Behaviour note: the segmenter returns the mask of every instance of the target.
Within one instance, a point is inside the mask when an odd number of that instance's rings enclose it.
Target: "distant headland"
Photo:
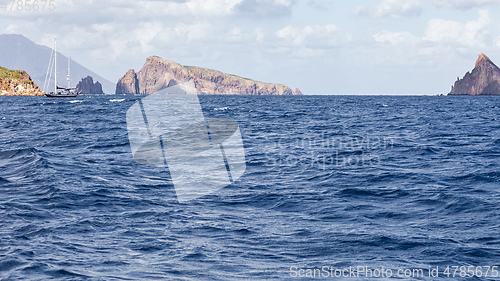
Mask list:
[[[265,83],[225,73],[215,70],[192,66],[183,66],[177,63],[155,56],[147,57],[146,63],[138,73],[131,69],[119,80],[116,86],[116,94],[152,94],[164,88],[188,81],[193,81],[199,94],[218,95],[300,95],[302,94],[298,88],[295,92],[290,88],[284,84]]]
[[[34,83],[30,76],[25,71],[19,70],[11,70],[0,66],[0,96],[43,96],[44,92]]]
[[[485,54],[481,53],[476,61],[474,69],[471,72],[467,72],[462,79],[457,78],[457,80],[452,87],[451,92],[447,95],[468,95],[472,96],[485,95],[491,96],[492,95],[500,95],[500,68],[495,65]]]

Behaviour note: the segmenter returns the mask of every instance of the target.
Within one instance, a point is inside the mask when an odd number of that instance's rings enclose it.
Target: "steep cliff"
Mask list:
[[[139,83],[138,81],[136,72],[132,69],[130,69],[118,82],[116,86],[116,91],[114,91],[118,94],[139,94]]]
[[[136,73],[133,69],[129,70],[117,83],[116,90],[116,94],[151,94],[164,88],[184,82],[193,81],[199,94],[230,95],[288,95],[301,94],[300,90],[295,93],[287,86],[280,84],[276,84],[260,82],[234,75],[226,74],[219,71],[197,67],[189,66],[183,66],[177,63],[157,57],[148,57],[145,64],[140,71]]]
[[[82,79],[77,85],[76,87],[81,93],[82,94],[104,94],[103,89],[102,91],[102,86],[97,80],[94,84],[93,79],[91,76],[87,76],[87,77]]]
[[[456,81],[449,94],[450,95],[500,95],[500,68],[495,65],[487,56],[481,53],[476,61],[474,69],[470,72],[467,72],[463,78]]]
[[[31,78],[25,71],[15,70],[10,70],[4,67],[0,67],[0,96],[43,96],[44,94],[37,85],[33,82]]]

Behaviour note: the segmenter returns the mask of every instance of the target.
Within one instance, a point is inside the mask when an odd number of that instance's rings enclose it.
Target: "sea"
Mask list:
[[[141,164],[134,161],[127,130],[126,111],[144,96],[124,95],[105,95],[70,98],[23,97],[0,97],[0,280],[500,280],[500,97],[432,96],[198,96],[205,117],[233,119],[238,123],[244,148],[246,167],[244,174],[231,184],[210,194],[184,202],[179,202],[168,168]]]

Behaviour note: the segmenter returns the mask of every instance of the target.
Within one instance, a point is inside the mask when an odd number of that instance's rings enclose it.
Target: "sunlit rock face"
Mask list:
[[[474,69],[470,72],[467,72],[463,78],[456,81],[449,94],[450,95],[500,95],[500,68],[495,65],[485,54],[481,53],[476,61]]]
[[[151,94],[165,88],[179,84],[184,82],[193,81],[198,94],[221,95],[301,95],[300,89],[294,93],[287,85],[260,82],[234,75],[228,74],[215,70],[191,66],[183,66],[179,64],[168,60],[154,56],[147,58],[146,62],[140,71],[136,72],[132,69],[127,72],[118,82],[116,88],[116,94]]]

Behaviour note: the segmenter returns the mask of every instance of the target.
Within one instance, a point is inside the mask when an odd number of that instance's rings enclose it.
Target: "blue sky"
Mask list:
[[[110,0],[54,0],[56,11],[0,11],[0,32],[22,34],[39,44],[52,46],[54,36],[58,36],[58,50],[115,83],[130,68],[140,70],[147,56],[156,55],[186,65],[193,65],[215,69],[266,82],[284,83],[294,89],[298,87],[306,94],[359,94],[430,95],[449,92],[454,81],[472,69],[478,54],[483,52],[500,65],[500,0],[382,0],[360,1],[320,0],[168,0],[132,1]]]

